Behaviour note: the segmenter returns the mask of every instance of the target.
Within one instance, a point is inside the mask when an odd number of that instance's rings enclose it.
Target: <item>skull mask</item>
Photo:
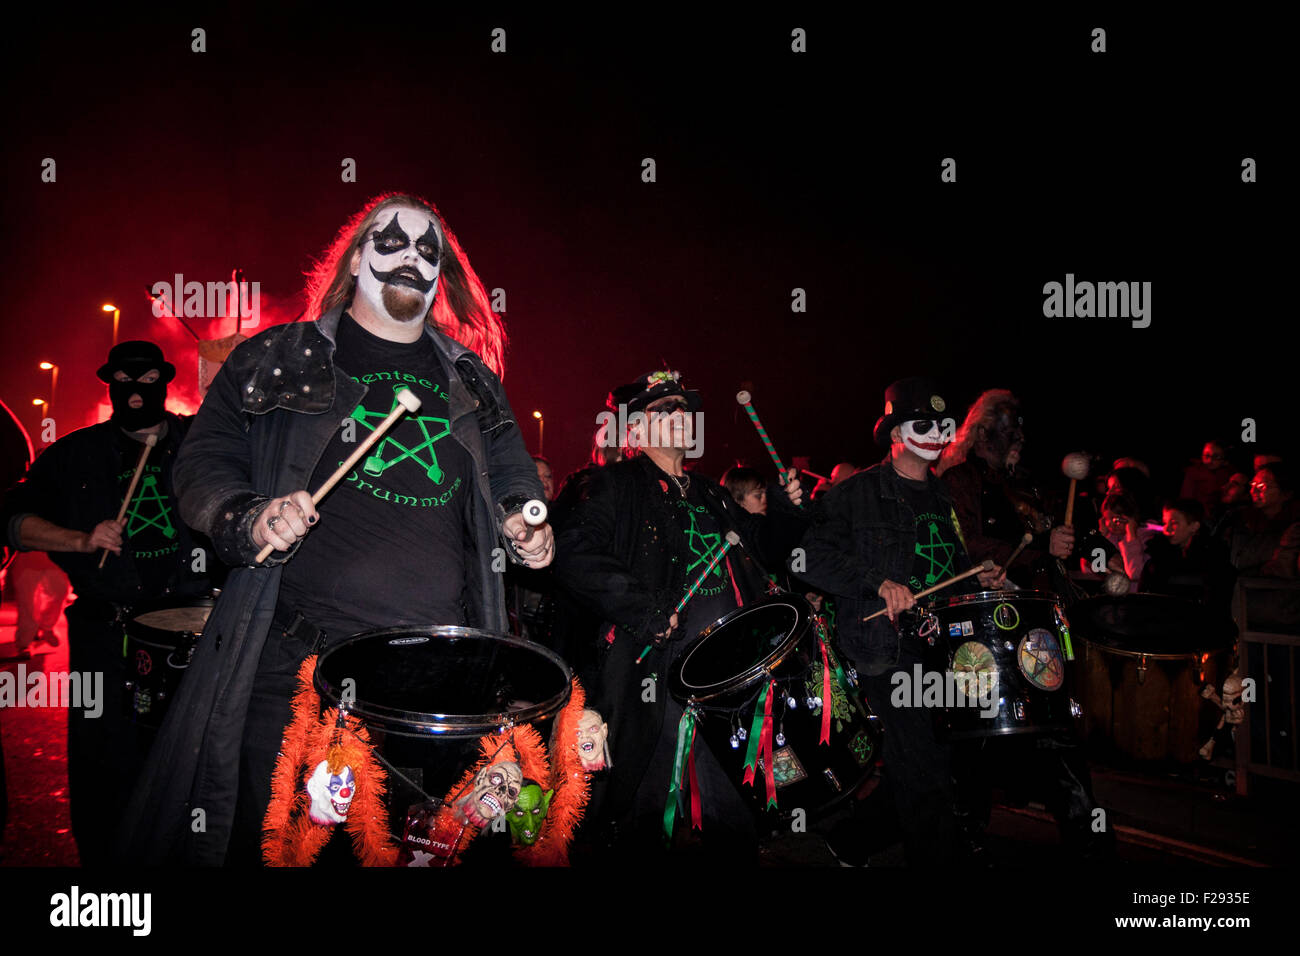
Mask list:
[[[514,842],[526,846],[532,846],[539,837],[541,825],[549,809],[549,803],[555,791],[551,790],[543,792],[539,784],[531,780],[525,780],[516,803],[505,815]]]
[[[519,766],[512,762],[501,762],[484,768],[475,777],[473,789],[456,803],[457,810],[467,823],[482,828],[494,818],[513,808],[519,797],[523,779]]]
[[[345,822],[355,793],[355,779],[352,767],[344,765],[335,774],[331,772],[327,761],[322,761],[315,769],[307,784],[307,791],[311,798],[309,814],[313,822],[325,825],[332,825]]]
[[[612,766],[608,741],[608,724],[604,722],[599,712],[591,709],[584,709],[579,721],[576,734],[579,760],[584,770],[595,771],[606,769]]]
[[[1231,675],[1224,681],[1222,697],[1222,705],[1224,709],[1224,722],[1229,725],[1239,725],[1244,721],[1243,686],[1241,679]]]

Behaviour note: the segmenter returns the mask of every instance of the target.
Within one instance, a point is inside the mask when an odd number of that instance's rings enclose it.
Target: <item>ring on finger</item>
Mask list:
[[[275,526],[281,519],[280,515],[275,515],[268,519],[267,525],[268,529],[273,531]]]

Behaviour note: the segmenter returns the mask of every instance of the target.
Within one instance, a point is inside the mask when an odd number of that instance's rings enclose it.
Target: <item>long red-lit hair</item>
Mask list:
[[[491,309],[488,296],[463,249],[435,206],[422,198],[408,193],[390,192],[376,197],[344,224],[333,241],[308,274],[308,316],[315,318],[335,307],[349,303],[355,294],[356,280],[350,273],[351,260],[386,209],[403,206],[424,209],[435,219],[443,239],[438,292],[425,321],[477,354],[497,376],[504,377],[504,359],[507,337],[503,320]]]

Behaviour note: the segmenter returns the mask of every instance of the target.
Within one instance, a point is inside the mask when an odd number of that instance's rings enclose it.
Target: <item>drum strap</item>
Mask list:
[[[293,638],[301,641],[309,647],[312,654],[318,654],[324,647],[327,635],[323,629],[317,627],[305,618],[301,611],[295,611],[290,621],[287,625],[278,620],[272,625],[280,629],[286,637]]]

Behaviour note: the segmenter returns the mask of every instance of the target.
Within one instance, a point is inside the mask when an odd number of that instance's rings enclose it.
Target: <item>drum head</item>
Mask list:
[[[1153,656],[1181,657],[1227,649],[1237,634],[1232,619],[1214,614],[1203,605],[1173,596],[1140,593],[1131,595],[1101,596],[1082,601],[1071,608],[1070,613],[1077,634],[1092,643],[1117,652]]]
[[[928,608],[937,609],[973,604],[994,603],[1013,603],[1032,601],[1046,601],[1050,603],[1059,603],[1059,598],[1050,592],[1030,590],[990,590],[962,594],[932,597],[923,602]]]
[[[476,737],[496,732],[504,726],[531,723],[554,716],[569,700],[572,674],[566,663],[550,650],[522,639],[461,627],[432,627],[424,628],[395,628],[363,633],[322,653],[317,662],[313,684],[328,703],[336,706],[343,694],[349,695],[349,711],[373,727],[408,736]]]
[[[806,631],[812,613],[810,605],[801,595],[785,594],[766,598],[737,609],[707,627],[688,648],[673,668],[670,677],[670,692],[683,700],[691,698],[701,702],[746,688],[770,674],[789,655]]]

